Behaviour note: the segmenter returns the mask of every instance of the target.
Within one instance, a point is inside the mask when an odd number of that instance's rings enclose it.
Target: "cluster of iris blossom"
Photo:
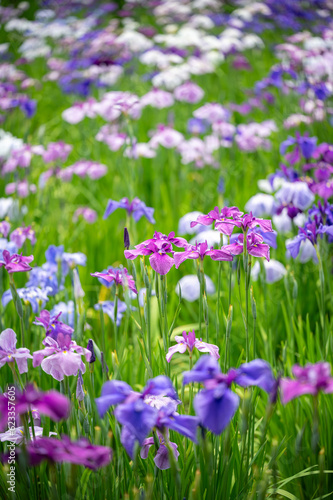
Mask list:
[[[252,213],[244,215],[237,207],[225,207],[221,210],[217,207],[206,215],[199,215],[196,221],[191,222],[191,228],[199,224],[210,226],[214,221],[215,225],[215,229],[221,233],[230,237],[235,227],[239,228],[243,232],[235,236],[235,241],[228,245],[224,245],[219,249],[209,248],[207,241],[193,245],[189,244],[186,239],[179,237],[175,237],[174,231],[167,235],[155,231],[153,238],[145,241],[138,245],[133,249],[125,250],[125,258],[132,260],[139,256],[149,256],[149,261],[151,266],[158,274],[163,275],[167,274],[174,265],[177,269],[183,261],[189,259],[193,259],[201,261],[207,256],[216,261],[232,261],[234,256],[243,253],[244,249],[250,255],[257,257],[265,257],[268,262],[270,257],[268,244],[264,243],[265,237],[256,231],[257,225],[262,233],[273,232],[271,221],[254,217]],[[174,252],[172,244],[179,248],[183,248],[184,252]]]

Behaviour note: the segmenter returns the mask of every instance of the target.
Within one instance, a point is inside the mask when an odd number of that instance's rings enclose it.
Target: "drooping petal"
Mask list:
[[[194,407],[196,414],[200,419],[202,425],[210,430],[217,435],[221,434],[228,424],[229,424],[237,409],[239,404],[239,397],[225,386],[223,390],[219,386],[215,389],[205,390],[200,391],[196,396],[194,400]]]

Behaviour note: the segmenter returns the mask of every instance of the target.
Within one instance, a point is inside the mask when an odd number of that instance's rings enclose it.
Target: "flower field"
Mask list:
[[[58,0],[0,2],[0,499],[215,500],[267,499],[316,500],[333,498],[333,298],[333,249],[333,4],[331,0],[148,0],[144,1]]]

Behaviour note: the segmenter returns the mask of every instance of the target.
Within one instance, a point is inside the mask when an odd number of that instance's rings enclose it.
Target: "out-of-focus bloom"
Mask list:
[[[28,372],[28,366],[27,361],[29,358],[32,359],[29,349],[25,348],[16,348],[17,340],[16,334],[13,330],[8,328],[0,333],[0,368],[6,364],[4,363],[13,363],[16,359],[17,366],[20,374]]]
[[[13,401],[16,415],[17,416],[28,413],[31,410],[33,414],[37,412],[46,415],[55,421],[57,421],[68,418],[70,411],[70,402],[67,397],[54,390],[44,392],[37,390],[32,384],[25,387],[24,392],[20,392],[17,388],[15,392],[15,401]],[[8,395],[3,393],[0,397],[0,430],[7,428],[8,422]]]
[[[115,305],[114,301],[103,301],[105,302],[100,302],[94,306],[95,310],[99,310],[102,309],[104,313],[108,315],[113,322],[114,322],[115,310]],[[126,303],[118,299],[117,304],[117,315],[116,322],[117,326],[120,326],[122,319],[124,315],[127,310],[127,306]],[[135,310],[135,308],[131,306],[131,310]]]
[[[47,145],[47,149],[42,151],[41,154],[45,163],[48,163],[60,160],[63,162],[66,160],[73,147],[71,145],[67,144],[62,141],[57,142],[52,142]]]
[[[276,260],[272,259],[268,262],[264,260],[263,262],[265,274],[265,281],[270,284],[274,283],[278,281],[284,277],[287,273],[287,271],[283,264]],[[251,277],[253,281],[257,281],[260,271],[260,265],[257,260],[251,270]]]
[[[178,296],[180,292],[182,298],[190,302],[194,302],[194,301],[199,299],[200,295],[200,283],[197,275],[186,275],[179,280],[176,286],[176,292]],[[215,287],[213,281],[209,277],[205,275],[205,288],[207,295],[211,295],[215,293]]]
[[[196,339],[194,330],[187,333],[184,331],[181,336],[174,336],[177,344],[169,348],[168,352],[165,359],[169,362],[174,354],[177,352],[184,354],[187,349],[191,354],[194,348],[198,349],[200,352],[204,352],[208,353],[216,359],[220,359],[219,350],[218,346],[204,342],[200,339]]]
[[[88,223],[93,224],[97,219],[97,212],[89,207],[79,207],[74,213],[73,218],[73,222],[76,222],[81,215]]]
[[[311,158],[316,148],[317,137],[313,137],[311,138],[306,135],[302,136],[297,132],[295,138],[289,136],[287,140],[283,141],[280,146],[280,153],[284,156],[286,151],[289,146],[295,146],[293,152],[287,154],[286,158],[289,162],[292,165],[301,160],[301,155],[307,160]]]
[[[75,343],[69,336],[59,333],[55,341],[50,335],[44,339],[43,343],[46,347],[42,350],[36,351],[33,354],[33,366],[36,367],[41,365],[41,368],[47,373],[57,380],[62,381],[65,376],[77,375],[77,374],[80,369],[82,373],[85,373],[86,368],[81,358],[84,354],[86,361],[89,361],[91,356],[91,352]]]
[[[61,317],[62,320],[68,325],[72,328],[74,328],[74,313],[75,315],[74,306],[74,302],[72,301],[67,302],[69,303],[61,302],[60,302],[54,306],[52,310],[50,312],[51,316],[56,316]],[[79,319],[79,313],[77,316],[78,316]]]
[[[91,276],[97,277],[107,281],[109,283],[114,282],[116,286],[120,285],[124,287],[128,286],[127,287],[135,293],[137,294],[137,290],[135,284],[135,282],[132,275],[129,275],[127,269],[123,268],[115,271],[115,270],[111,268],[106,272],[99,272],[91,273]]]
[[[205,105],[199,108],[193,112],[194,117],[207,121],[210,123],[215,123],[221,121],[228,121],[230,117],[230,111],[223,107],[217,103],[206,103]]]
[[[11,234],[10,236],[10,240],[15,243],[15,245],[19,248],[21,248],[27,239],[30,240],[30,241],[33,246],[36,242],[35,231],[31,229],[31,226],[27,227],[24,227],[15,229]]]
[[[36,466],[45,460],[58,463],[66,462],[84,466],[93,470],[106,466],[111,461],[112,455],[112,451],[109,447],[92,445],[86,438],[80,438],[77,442],[71,441],[69,437],[63,435],[61,440],[51,438],[43,437],[27,444],[27,452],[29,461],[32,466]]]
[[[5,237],[3,238],[7,238],[8,235],[10,230],[10,223],[6,222],[8,221],[3,221],[1,222],[0,223],[0,233]]]
[[[197,218],[203,215],[202,213],[197,211],[193,211],[186,214],[182,217],[179,219],[178,228],[178,234],[182,235],[191,234],[195,234],[198,232],[203,231],[205,230],[204,226],[203,228],[199,226],[191,226],[191,222]]]
[[[51,288],[47,287],[43,290],[41,288],[33,286],[29,286],[25,288],[16,289],[18,296],[26,303],[30,303],[33,313],[37,313],[40,307],[43,307],[49,299],[48,294]],[[2,299],[2,304],[4,309],[12,299],[12,294],[11,289],[9,289],[3,293]]]
[[[24,427],[18,427],[12,430],[12,428],[4,433],[0,433],[0,442],[4,442],[8,441],[13,442],[17,445],[28,442],[27,441]],[[29,426],[30,441],[41,438],[43,435],[43,428],[38,426],[34,425],[34,432]],[[50,432],[48,436],[56,435],[56,432]]]
[[[150,223],[155,224],[155,221],[153,217],[154,208],[148,207],[138,198],[134,198],[131,203],[128,198],[123,198],[118,202],[109,199],[106,210],[103,217],[105,219],[114,212],[117,208],[122,208],[126,210],[129,216],[133,216],[135,222],[138,222],[142,216],[145,216]]]
[[[9,251],[3,250],[2,258],[0,261],[0,267],[4,266],[10,275],[11,274],[17,272],[22,272],[29,271],[32,269],[28,264],[33,260],[34,256],[24,256],[17,254],[10,255]]]
[[[142,106],[152,106],[153,108],[160,109],[166,108],[172,106],[174,103],[174,98],[172,94],[163,90],[156,88],[154,88],[146,94],[141,98],[140,102]]]
[[[192,103],[196,103],[200,101],[204,96],[204,92],[201,87],[194,83],[189,81],[177,87],[174,91],[174,95],[177,100],[183,102]]]
[[[307,364],[304,368],[298,365],[294,365],[292,370],[295,380],[287,378],[280,379],[281,400],[284,405],[294,398],[307,394],[310,394],[315,396],[321,391],[327,394],[329,393],[333,393],[333,379],[331,375],[331,368],[329,363],[325,362],[320,362],[313,364]]]
[[[195,397],[194,402],[194,409],[200,420],[203,425],[216,434],[220,434],[230,422],[238,407],[239,403],[239,397],[230,389],[232,382],[244,387],[253,386],[258,386],[267,392],[272,396],[276,389],[276,383],[270,365],[264,360],[258,359],[242,365],[237,369],[231,368],[227,374],[222,374],[219,365],[216,360],[211,356],[203,355],[199,360],[191,371],[183,373],[183,383],[188,384],[192,382],[204,382],[205,389],[200,391]]]

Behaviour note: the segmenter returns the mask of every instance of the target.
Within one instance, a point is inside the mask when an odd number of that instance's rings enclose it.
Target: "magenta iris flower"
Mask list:
[[[147,207],[143,201],[136,197],[131,203],[128,198],[123,198],[118,202],[113,200],[109,200],[107,206],[106,210],[103,217],[105,219],[111,215],[116,209],[121,208],[125,209],[129,216],[133,216],[135,222],[138,222],[142,216],[146,217],[150,223],[155,224],[155,220],[153,216],[154,208]]]
[[[321,391],[327,394],[329,393],[333,393],[333,378],[331,375],[331,368],[329,363],[325,362],[320,362],[313,364],[308,364],[304,367],[300,367],[299,365],[294,365],[292,370],[295,380],[287,378],[280,379],[281,399],[282,403],[285,404],[295,398],[306,394],[310,394],[315,396]]]
[[[15,391],[15,412],[17,417],[18,425],[20,425],[18,416],[27,413],[31,410],[34,416],[34,413],[43,414],[51,418],[52,420],[57,421],[68,418],[70,411],[70,402],[67,397],[54,390],[52,390],[45,392],[40,391],[32,385],[28,385],[23,392]],[[8,411],[12,411],[8,409],[8,395],[3,393],[0,397],[0,429],[2,430],[6,428],[8,424]]]
[[[151,267],[159,274],[163,275],[167,274],[175,263],[173,257],[167,254],[174,254],[172,244],[179,247],[186,247],[188,244],[184,238],[176,237],[174,231],[167,235],[155,231],[153,238],[135,246],[135,248],[124,252],[126,258],[132,260],[139,256],[150,256],[149,259]]]
[[[109,268],[107,272],[99,272],[91,273],[91,277],[92,276],[106,280],[109,283],[114,282],[117,286],[121,285],[127,287],[135,293],[138,294],[135,284],[135,282],[132,275],[128,274],[128,272],[126,268],[116,270]]]
[[[0,267],[4,266],[10,275],[11,274],[17,272],[22,272],[29,271],[33,268],[28,265],[34,258],[33,256],[24,256],[17,254],[12,254],[7,250],[3,250],[3,255],[0,261]]]
[[[218,346],[204,342],[200,339],[196,339],[194,330],[188,333],[188,334],[184,331],[181,336],[175,336],[176,345],[170,347],[166,356],[166,360],[169,362],[174,354],[177,352],[184,354],[187,349],[191,354],[194,348],[198,349],[200,352],[204,352],[208,353],[216,359],[220,359],[219,350]]]
[[[247,250],[248,254],[257,257],[265,257],[268,262],[270,259],[270,249],[269,245],[264,243],[264,238],[259,234],[255,232],[251,232],[246,235],[242,234],[239,234],[236,241],[230,245],[226,245],[222,248],[234,255],[238,255],[243,253],[244,247],[244,237],[246,237],[247,246]]]
[[[0,368],[7,363],[13,363],[16,359],[17,366],[20,374],[28,372],[28,366],[27,361],[29,358],[32,359],[29,349],[25,348],[16,348],[17,340],[16,334],[13,330],[8,328],[3,331],[0,335]]]
[[[267,392],[272,396],[276,391],[276,383],[270,366],[265,360],[257,359],[242,365],[237,369],[232,368],[227,374],[222,374],[218,363],[213,357],[206,355],[201,357],[192,370],[183,374],[183,384],[188,384],[192,382],[202,382],[205,388],[196,395],[194,401],[194,408],[197,416],[199,417],[201,424],[216,434],[220,434],[230,422],[234,415],[239,405],[239,397],[230,389],[232,382],[244,387],[253,386],[258,386]]]
[[[56,340],[50,336],[46,337],[43,342],[45,349],[33,352],[33,366],[36,367],[41,365],[41,368],[47,373],[57,380],[62,381],[65,376],[77,375],[79,370],[83,373],[85,373],[86,368],[81,358],[83,354],[88,363],[92,353],[87,349],[77,345],[75,341],[72,341],[70,336],[59,333]]]
[[[215,229],[217,229],[224,234],[229,236],[231,235],[235,225],[239,227],[241,226],[240,218],[243,214],[243,212],[240,212],[238,208],[233,206],[234,207],[225,207],[220,210],[216,207],[206,215],[200,215],[196,221],[191,221],[191,227],[195,227],[198,223],[206,226],[210,226],[214,221],[215,225]],[[234,224],[231,224],[231,220],[234,220]]]
[[[85,438],[81,438],[75,442],[71,441],[68,436],[62,436],[61,440],[51,438],[43,437],[27,444],[27,451],[30,464],[33,466],[39,465],[42,461],[47,460],[58,463],[66,462],[84,466],[94,470],[107,465],[111,461],[112,455],[112,451],[109,447],[93,445]]]
[[[208,245],[206,240],[204,243],[200,243],[195,245],[189,245],[186,247],[184,252],[174,252],[174,259],[177,270],[181,263],[188,259],[199,259],[203,262],[204,257],[207,256],[211,257],[212,260],[217,261],[232,261],[233,257],[229,251],[224,249],[227,247],[222,247],[222,249],[214,249],[212,246],[209,250]]]

